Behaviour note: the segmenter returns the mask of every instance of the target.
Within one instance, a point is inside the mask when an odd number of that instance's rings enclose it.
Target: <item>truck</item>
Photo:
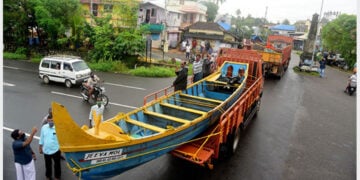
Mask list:
[[[217,68],[221,67],[222,64],[228,61],[242,63],[248,63],[249,65],[248,77],[246,80],[246,87],[241,95],[226,111],[222,112],[221,116],[217,119],[215,123],[204,132],[195,138],[179,146],[170,152],[174,156],[211,169],[215,168],[213,162],[224,157],[229,157],[234,154],[239,145],[240,136],[245,130],[256,115],[260,108],[264,80],[263,80],[261,55],[257,51],[228,48],[221,48],[216,60]],[[168,87],[163,90],[144,97],[144,104],[147,103],[147,99],[155,99],[167,94],[171,91]]]
[[[293,43],[293,38],[285,36],[279,35],[270,35],[268,37],[266,45],[261,45],[253,46],[253,49],[257,50],[261,55],[262,56],[264,73],[265,77],[269,76],[270,75],[274,75],[278,77],[280,79],[286,71],[289,65],[291,58],[291,54]]]

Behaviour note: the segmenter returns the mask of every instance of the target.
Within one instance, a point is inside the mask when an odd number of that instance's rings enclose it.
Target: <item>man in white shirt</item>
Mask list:
[[[103,121],[103,114],[105,107],[102,103],[102,99],[99,97],[98,96],[96,104],[91,107],[89,115],[89,128],[92,128],[93,127],[95,123],[94,120],[93,113],[95,110],[96,115],[99,116],[100,114],[101,118],[101,121]]]

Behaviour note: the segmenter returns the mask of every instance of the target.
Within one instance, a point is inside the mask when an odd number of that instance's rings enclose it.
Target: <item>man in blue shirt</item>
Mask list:
[[[325,58],[323,58],[319,61],[320,67],[320,76],[321,78],[325,77],[325,72],[326,62]]]
[[[33,137],[37,131],[37,127],[34,127],[29,137],[27,138],[26,139],[25,133],[18,129],[14,130],[11,134],[11,136],[14,140],[12,146],[14,154],[16,172],[17,176],[17,180],[35,180],[36,178],[36,172],[34,162],[35,159],[36,161],[36,157],[30,146],[31,141],[32,143]]]
[[[52,160],[54,161],[55,179],[60,179],[61,175],[61,166],[60,161],[61,155],[58,141],[55,130],[54,123],[52,118],[52,114],[49,114],[48,118],[47,119],[48,123],[42,126],[39,144],[39,150],[40,154],[44,154],[45,163],[46,169],[46,178],[48,179],[52,179]]]

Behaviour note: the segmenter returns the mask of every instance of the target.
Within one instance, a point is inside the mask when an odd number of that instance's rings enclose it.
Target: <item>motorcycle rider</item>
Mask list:
[[[350,88],[351,87],[355,87],[356,89],[357,83],[357,74],[356,76],[357,71],[355,70],[354,70],[352,75],[350,76],[348,80],[348,84],[344,92],[347,93],[349,92]]]
[[[92,94],[94,90],[94,88],[100,80],[100,78],[93,73],[95,72],[91,72],[90,75],[90,79],[89,77],[86,83],[84,83],[84,87],[85,85],[88,89],[89,95],[87,96],[91,98],[92,96]]]

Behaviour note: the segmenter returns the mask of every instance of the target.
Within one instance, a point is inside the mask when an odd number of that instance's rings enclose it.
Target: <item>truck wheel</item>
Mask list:
[[[67,88],[71,88],[72,86],[72,85],[71,81],[67,79],[66,81],[65,79],[65,85]]]
[[[241,133],[240,127],[236,129],[229,137],[230,138],[227,145],[228,146],[227,151],[228,149],[228,153],[230,156],[234,154],[235,153],[237,148],[239,144]]]
[[[48,76],[43,76],[43,81],[45,84],[49,84],[50,80],[49,80]]]
[[[256,117],[260,109],[261,101],[261,97],[256,103],[255,108],[255,112],[254,117]]]

